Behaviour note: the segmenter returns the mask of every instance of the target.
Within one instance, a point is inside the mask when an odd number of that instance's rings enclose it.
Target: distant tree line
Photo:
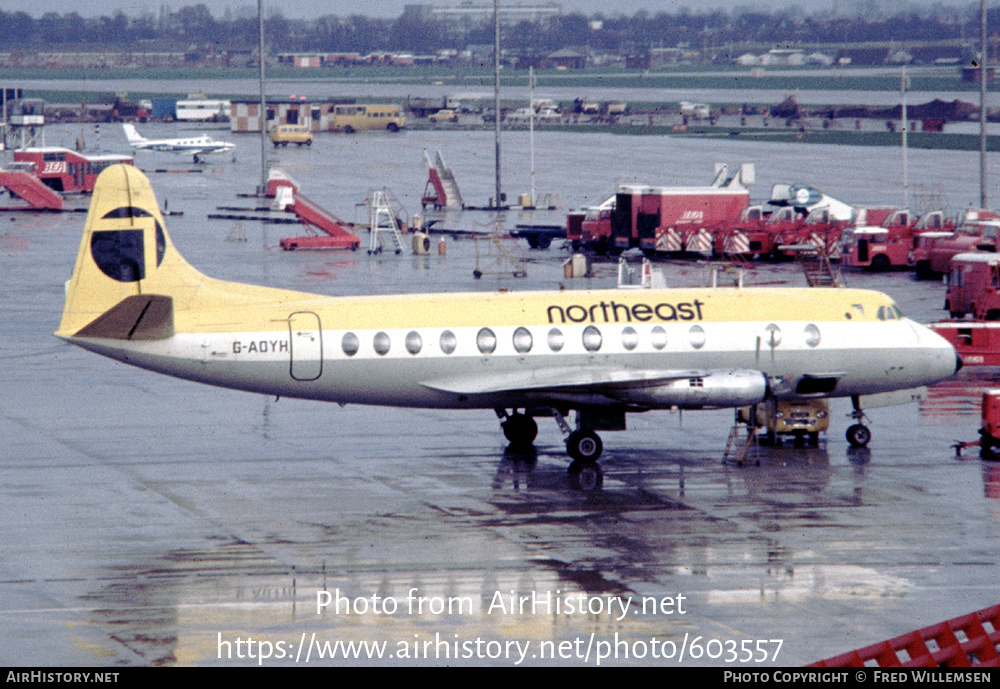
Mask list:
[[[570,47],[640,55],[653,48],[685,47],[715,54],[724,52],[727,46],[753,44],[783,47],[818,43],[833,44],[896,41],[965,40],[975,44],[978,33],[978,4],[964,8],[936,5],[919,11],[908,9],[892,16],[803,16],[801,12],[781,11],[766,13],[743,10],[704,12],[651,13],[641,11],[628,18],[569,13],[541,23],[524,22],[503,28],[504,50],[538,55]],[[23,12],[0,12],[0,50],[37,49],[84,50],[96,47],[152,50],[168,45],[173,49],[246,50],[257,46],[257,17],[214,17],[203,3],[168,12],[131,17],[121,13],[87,20],[76,13],[47,13],[36,19]],[[405,52],[425,54],[477,44],[493,44],[492,22],[461,26],[426,19],[418,12],[405,12],[395,19],[332,15],[313,20],[288,19],[275,12],[264,22],[269,52]],[[988,12],[989,26],[1000,27],[1000,6]]]

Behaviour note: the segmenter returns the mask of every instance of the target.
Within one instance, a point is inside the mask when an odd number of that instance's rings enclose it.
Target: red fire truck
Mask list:
[[[960,253],[979,250],[996,251],[1000,232],[1000,216],[988,210],[968,210],[953,231],[928,231],[914,237],[913,248],[908,257],[908,265],[914,268],[917,279],[925,279],[948,273],[952,257]]]
[[[841,263],[846,266],[868,268],[877,271],[884,271],[896,267],[907,267],[909,255],[914,245],[914,236],[929,231],[942,231],[948,228],[949,224],[942,211],[927,213],[914,223],[915,218],[907,209],[894,210],[879,226],[865,224],[844,230],[841,237]],[[953,229],[955,223],[949,223]]]
[[[951,263],[945,301],[945,308],[953,318],[962,318],[970,313],[976,321],[1000,321],[1000,254],[989,252],[968,252],[953,256]]]

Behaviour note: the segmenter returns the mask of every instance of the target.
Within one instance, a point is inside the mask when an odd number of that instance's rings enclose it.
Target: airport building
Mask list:
[[[404,14],[412,15],[424,20],[441,22],[456,26],[474,26],[493,19],[494,5],[488,2],[478,3],[466,1],[456,4],[405,5]],[[561,5],[554,2],[543,2],[517,5],[501,5],[499,9],[499,19],[502,24],[511,25],[523,22],[540,23],[561,15]]]

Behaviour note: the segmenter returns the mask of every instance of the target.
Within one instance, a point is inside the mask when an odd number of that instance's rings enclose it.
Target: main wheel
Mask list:
[[[850,445],[855,448],[866,447],[871,439],[872,435],[870,429],[860,424],[856,424],[849,427],[846,432],[846,437]]]
[[[577,461],[586,462],[596,462],[601,455],[603,450],[603,444],[599,437],[593,431],[587,430],[579,430],[570,434],[566,441],[567,451],[570,456]]]
[[[531,445],[537,436],[538,429],[537,424],[533,418],[524,414],[511,414],[502,424],[502,428],[505,436],[512,445],[517,445],[524,446]]]

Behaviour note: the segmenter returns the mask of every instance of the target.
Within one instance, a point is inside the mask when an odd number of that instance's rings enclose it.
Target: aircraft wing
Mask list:
[[[563,403],[591,406],[631,406],[635,408],[668,408],[676,406],[687,408],[734,407],[759,403],[767,397],[769,388],[767,377],[758,370],[681,370],[637,369],[622,367],[583,367],[575,366],[459,377],[423,382],[424,387],[459,395],[520,395],[526,400],[542,405]]]
[[[544,369],[458,377],[421,383],[426,387],[447,392],[466,395],[547,390],[597,392],[604,389],[657,386],[675,381],[709,375],[708,371],[651,370],[608,367],[557,367]]]

